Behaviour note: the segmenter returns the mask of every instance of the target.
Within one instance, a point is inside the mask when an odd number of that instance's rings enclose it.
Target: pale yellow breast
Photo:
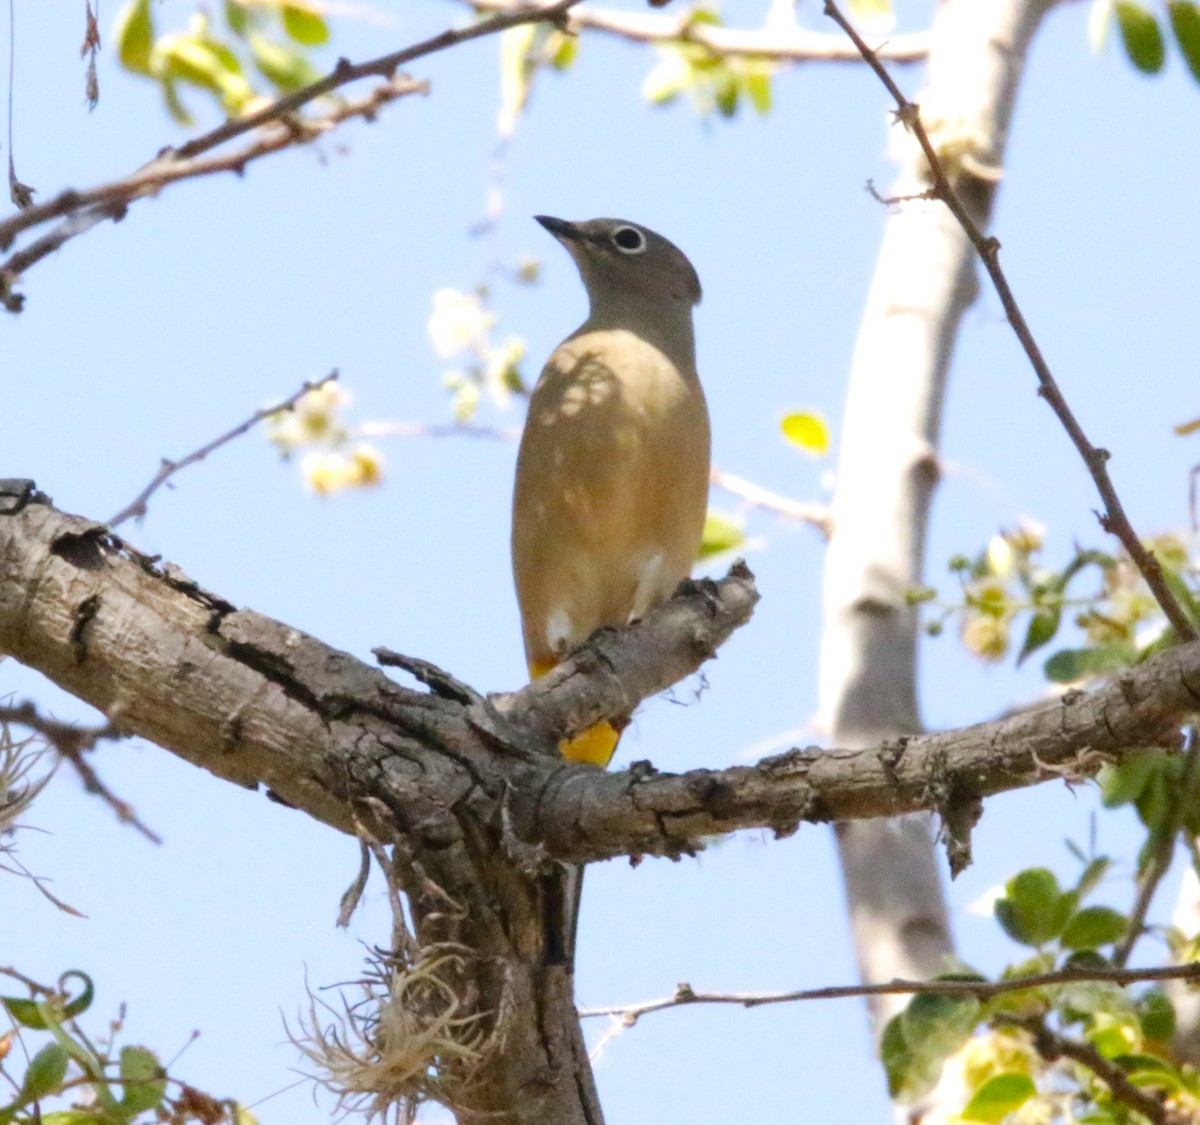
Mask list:
[[[553,354],[533,393],[518,458],[512,544],[516,583],[529,666],[551,664],[600,626],[624,624],[670,594],[690,571],[699,548],[707,501],[710,451],[709,421],[702,390],[693,370],[680,368],[665,353],[628,331],[581,332]]]

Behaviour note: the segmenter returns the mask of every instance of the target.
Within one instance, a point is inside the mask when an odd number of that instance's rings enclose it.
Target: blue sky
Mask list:
[[[78,240],[28,274],[26,311],[0,323],[1,476],[33,476],[63,509],[103,519],[128,502],[166,456],[178,456],[336,366],[362,419],[445,422],[450,406],[425,329],[435,289],[474,285],[491,251],[468,233],[482,215],[497,113],[497,43],[484,40],[417,65],[433,89],[327,141],[256,165],[246,175],[181,185]],[[500,244],[508,257],[540,256],[542,284],[496,291],[502,329],[529,341],[527,376],[584,314],[584,296],[568,258],[528,216],[619,216],[651,225],[688,252],[705,285],[697,320],[700,364],[714,419],[714,459],[720,467],[799,498],[820,499],[826,468],[784,445],[777,424],[789,409],[817,408],[838,425],[851,350],[885,216],[862,185],[889,182],[884,91],[863,68],[807,66],[778,76],[771,116],[699,121],[685,104],[652,110],[638,96],[653,50],[592,37],[571,74],[544,76],[508,156]],[[282,1022],[305,1007],[304,991],[355,978],[365,944],[384,940],[387,908],[377,881],[349,932],[334,930],[338,899],[357,869],[356,845],[257,795],[225,785],[145,744],[104,749],[101,774],[166,840],[158,849],[119,825],[65,770],[36,806],[20,855],[87,919],[60,916],[22,881],[5,879],[0,960],[43,979],[82,966],[98,979],[97,1023],[128,1002],[128,1036],[170,1055],[200,1029],[177,1070],[211,1092],[255,1103],[296,1081]],[[1112,472],[1136,525],[1147,533],[1186,523],[1186,477],[1198,447],[1169,433],[1197,409],[1196,196],[1200,152],[1192,142],[1200,94],[1176,58],[1159,80],[1140,79],[1117,53],[1091,54],[1079,4],[1053,12],[1034,48],[1015,123],[995,224],[1010,279],[1049,361],[1094,441],[1113,450]],[[508,500],[515,448],[502,442],[396,440],[382,446],[389,474],[382,489],[321,500],[254,434],[179,477],[129,537],[232,601],[278,617],[365,658],[378,643],[435,661],[484,691],[518,687],[524,668],[508,565]],[[682,980],[699,989],[762,990],[849,983],[855,976],[830,832],[808,827],[785,842],[746,832],[687,862],[606,863],[589,872],[578,977],[580,1003],[601,1005],[667,994]],[[608,1045],[596,1072],[609,1121],[880,1120],[886,1105],[861,1006],[850,1001],[759,1010],[693,1009],[652,1016]],[[1091,485],[1045,405],[990,292],[968,313],[952,376],[944,434],[948,475],[936,501],[929,578],[943,580],[945,560],[1026,515],[1047,525],[1050,560],[1099,539]],[[762,605],[707,672],[708,691],[647,703],[622,745],[619,762],[648,757],[665,770],[729,764],[807,724],[815,705],[822,549],[812,530],[751,513]],[[18,174],[45,197],[123,174],[182,136],[145,86],[100,55],[101,104],[87,114],[77,53],[82,13],[54,5],[18,9],[15,139]],[[1048,785],[987,802],[971,868],[949,891],[964,957],[996,972],[1018,951],[965,906],[1022,866],[1037,862],[1073,874],[1065,836],[1086,844],[1097,802],[1091,790]],[[933,728],[978,721],[1039,692],[1036,669],[980,668],[947,636],[922,648],[923,718]],[[333,55],[368,58],[463,18],[451,5],[392,1],[337,20]],[[303,1084],[257,1106],[261,1121],[301,1125],[328,1120],[330,1107]],[[37,697],[64,719],[90,715],[10,661],[0,665],[0,692]],[[1133,856],[1129,818],[1104,814],[1095,824],[1100,849]],[[730,25],[754,26],[764,10],[741,1],[725,9]],[[1126,904],[1128,867],[1103,887],[1100,900]],[[187,3],[166,0],[160,19],[183,21]],[[481,420],[518,426],[518,408]]]

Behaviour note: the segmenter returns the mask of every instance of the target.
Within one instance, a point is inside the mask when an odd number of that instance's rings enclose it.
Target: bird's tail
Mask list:
[[[585,864],[559,864],[543,879],[543,893],[546,897],[546,914],[548,929],[545,940],[546,963],[574,965],[578,924]]]
[[[564,864],[550,877],[544,888],[549,900],[548,909],[551,931],[547,936],[547,956],[553,962],[574,963],[584,871],[584,865]],[[559,752],[568,760],[607,768],[621,735],[609,721],[601,721],[577,735],[559,742]],[[555,663],[534,662],[530,668],[531,678],[537,678],[551,670]]]

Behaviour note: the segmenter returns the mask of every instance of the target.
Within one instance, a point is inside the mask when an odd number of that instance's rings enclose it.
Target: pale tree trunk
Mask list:
[[[898,203],[889,218],[853,361],[842,439],[825,580],[820,695],[822,728],[836,747],[859,747],[916,733],[920,728],[916,689],[917,616],[905,593],[922,582],[928,512],[939,475],[938,444],[945,380],[959,323],[978,292],[973,249],[948,210],[936,201]],[[1019,80],[1030,43],[1052,0],[945,0],[934,19],[926,87],[917,99],[923,121],[974,221],[986,227],[998,180]],[[887,821],[841,825],[838,838],[857,958],[864,981],[929,976],[945,968],[953,946],[929,817],[918,815]],[[895,126],[901,168],[894,195],[916,195],[928,188],[924,159],[916,145]],[[880,997],[872,1011],[877,1026],[904,1000]]]

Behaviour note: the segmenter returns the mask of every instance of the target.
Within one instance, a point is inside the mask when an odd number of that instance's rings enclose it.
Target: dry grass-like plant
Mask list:
[[[50,774],[32,781],[30,775],[42,756],[42,750],[33,748],[34,736],[19,740],[14,737],[8,724],[0,722],[0,839],[14,831],[17,819],[24,814],[48,781]],[[11,846],[0,842],[0,854],[9,851]]]
[[[369,1120],[412,1122],[421,1103],[431,1100],[447,1104],[451,1101],[445,1077],[452,1072],[458,1087],[483,1054],[489,1035],[482,1012],[464,1013],[466,1006],[450,980],[461,976],[462,954],[433,950],[408,966],[385,954],[373,960],[364,982],[365,997],[351,1005],[343,998],[340,1010],[311,995],[308,1014],[301,1017],[299,1033],[288,1037],[317,1069],[314,1079],[337,1096],[339,1110],[363,1114]]]

